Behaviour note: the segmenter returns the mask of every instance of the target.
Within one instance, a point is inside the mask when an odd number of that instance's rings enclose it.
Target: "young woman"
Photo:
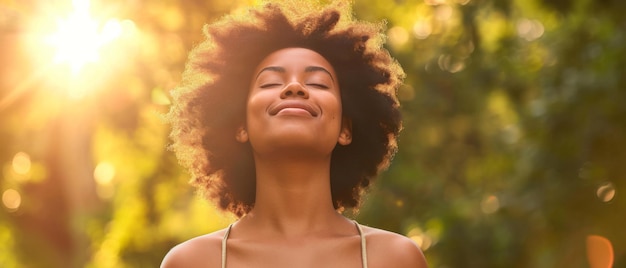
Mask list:
[[[382,26],[353,20],[349,5],[338,3],[323,8],[299,3],[267,4],[229,16],[205,28],[207,39],[192,52],[180,87],[175,90],[175,102],[169,114],[173,127],[173,147],[182,164],[190,170],[195,185],[221,208],[237,215],[240,219],[225,229],[189,240],[173,248],[163,260],[162,267],[371,267],[427,267],[426,262],[419,248],[410,239],[394,233],[360,225],[339,213],[344,209],[357,207],[362,193],[379,172],[387,167],[396,149],[396,140],[401,124],[395,92],[404,75],[400,67],[382,47]]]

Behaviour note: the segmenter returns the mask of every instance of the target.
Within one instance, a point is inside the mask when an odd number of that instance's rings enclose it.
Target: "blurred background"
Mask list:
[[[407,72],[406,84],[399,91],[405,123],[398,154],[389,170],[375,184],[356,218],[362,223],[407,235],[421,247],[432,267],[626,267],[626,39],[626,0],[355,0],[355,16],[368,21],[387,20],[387,47]],[[201,26],[237,9],[256,3],[250,0],[217,1],[73,0],[0,0],[0,267],[157,267],[169,248],[185,240],[224,227],[234,219],[197,197],[171,151],[167,151],[169,126],[162,119],[170,104],[169,92],[179,81],[189,49],[202,40]]]

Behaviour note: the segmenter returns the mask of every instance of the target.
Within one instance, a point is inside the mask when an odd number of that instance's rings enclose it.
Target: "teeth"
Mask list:
[[[303,112],[309,115],[313,116],[315,115],[311,114],[308,110],[301,108],[291,107],[287,107],[282,109],[277,113],[279,114],[284,111],[289,112],[291,112],[290,111],[303,113]]]

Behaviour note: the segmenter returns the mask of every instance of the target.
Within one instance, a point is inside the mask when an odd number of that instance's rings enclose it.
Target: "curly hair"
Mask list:
[[[172,126],[171,145],[181,164],[191,172],[191,184],[195,186],[208,198],[216,202],[219,208],[229,211],[240,217],[249,212],[254,206],[256,185],[255,168],[250,144],[236,142],[235,135],[237,128],[245,122],[246,105],[250,82],[254,69],[270,53],[284,48],[297,47],[310,49],[322,55],[335,68],[338,78],[344,116],[352,121],[352,143],[346,146],[336,146],[332,152],[330,178],[333,203],[336,209],[357,208],[362,194],[379,172],[387,168],[397,149],[397,137],[401,129],[401,119],[396,92],[404,77],[404,73],[400,66],[383,47],[384,39],[384,25],[358,21],[352,17],[350,4],[336,3],[324,6],[294,2],[269,3],[225,16],[213,24],[204,26],[205,40],[191,51],[180,85],[172,91],[173,104],[167,117]]]

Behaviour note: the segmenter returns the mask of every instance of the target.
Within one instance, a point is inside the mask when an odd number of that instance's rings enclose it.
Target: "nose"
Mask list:
[[[293,97],[298,97],[306,99],[310,98],[309,97],[309,91],[299,83],[297,82],[290,82],[281,92],[280,97],[283,99]]]

